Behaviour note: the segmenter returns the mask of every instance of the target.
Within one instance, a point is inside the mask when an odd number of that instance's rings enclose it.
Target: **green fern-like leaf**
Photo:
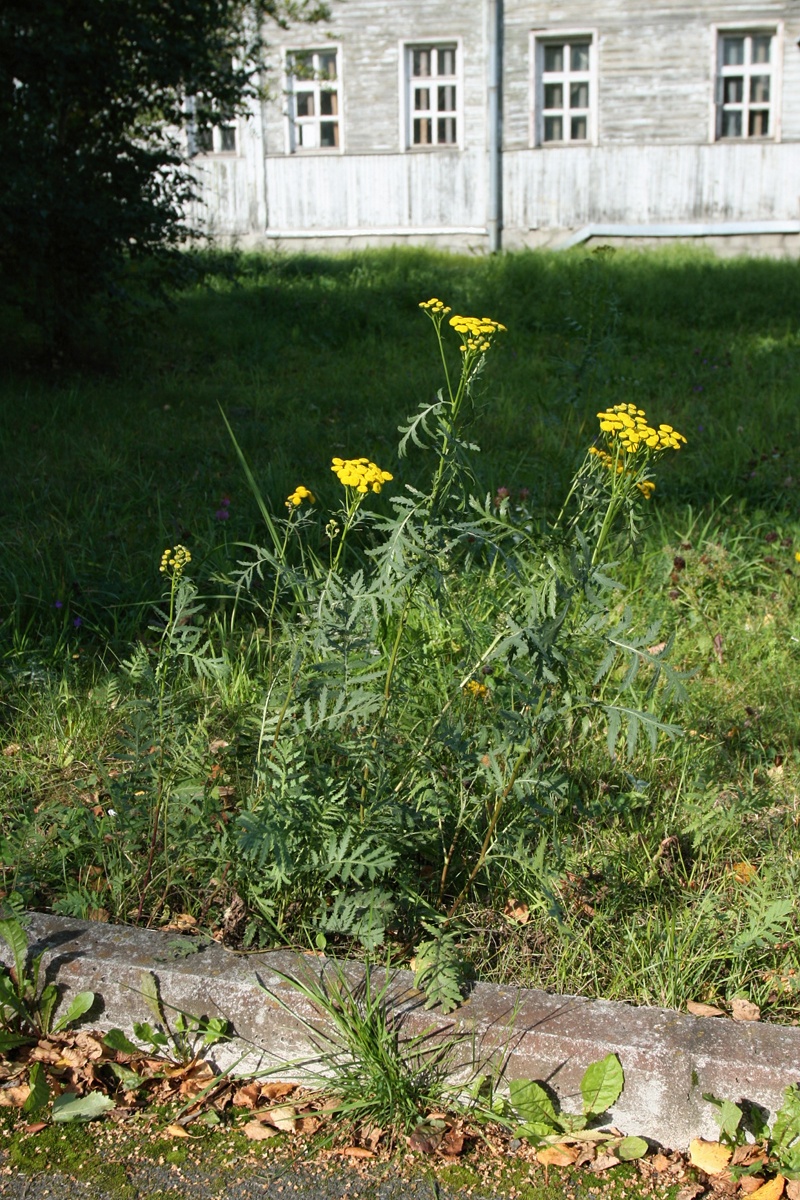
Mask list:
[[[431,936],[417,945],[415,953],[415,971],[414,986],[425,993],[425,1008],[431,1008],[438,1004],[443,1013],[448,1013],[459,1007],[463,1000],[464,962],[456,943],[456,935],[445,927],[426,924],[423,926]]]

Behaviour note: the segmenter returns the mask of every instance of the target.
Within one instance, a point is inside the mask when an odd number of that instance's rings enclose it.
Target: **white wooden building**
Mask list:
[[[327,248],[406,241],[475,249],[571,244],[592,238],[700,237],[729,248],[800,254],[800,0],[461,0],[332,0],[331,21],[271,30],[270,97],[234,126],[198,132],[194,145],[204,201],[192,215],[213,234],[246,245]]]

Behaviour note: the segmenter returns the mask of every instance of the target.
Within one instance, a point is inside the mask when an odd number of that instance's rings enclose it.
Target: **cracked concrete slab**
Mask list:
[[[736,1101],[745,1098],[774,1113],[788,1084],[800,1081],[800,1028],[687,1015],[675,1011],[478,983],[458,1011],[448,1016],[424,1009],[410,972],[395,971],[389,981],[389,1001],[407,1036],[459,1037],[453,1064],[455,1078],[465,1079],[475,1067],[503,1064],[505,1079],[530,1078],[546,1081],[558,1094],[566,1110],[581,1111],[579,1082],[587,1064],[613,1052],[621,1058],[626,1088],[608,1118],[626,1133],[639,1135],[680,1150],[695,1136],[714,1137],[716,1129],[704,1091]],[[197,940],[172,933],[81,921],[34,913],[25,919],[33,954],[44,950],[48,976],[63,989],[64,1001],[81,990],[95,991],[98,1000],[85,1022],[96,1028],[120,1027],[130,1036],[134,1021],[152,1019],[142,994],[142,973],[154,973],[165,1005],[196,1016],[223,1016],[232,1023],[237,1036],[229,1046],[214,1049],[214,1060],[223,1070],[235,1064],[235,1073],[277,1069],[283,1079],[302,1079],[319,1053],[313,1042],[332,1028],[285,977],[333,982],[339,970],[355,989],[364,979],[361,965],[283,951],[253,954],[236,954],[213,943],[197,948]],[[7,948],[0,945],[0,960],[11,963]],[[304,1022],[319,1032],[316,1039]]]

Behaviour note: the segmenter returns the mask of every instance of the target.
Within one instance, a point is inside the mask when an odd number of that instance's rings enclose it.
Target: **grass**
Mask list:
[[[654,643],[676,634],[673,662],[690,673],[687,702],[662,714],[681,723],[686,735],[628,760],[608,758],[603,730],[562,735],[545,764],[550,782],[525,825],[525,871],[512,860],[469,888],[457,930],[458,949],[482,978],[669,1006],[748,995],[771,1020],[800,1020],[800,962],[797,951],[800,750],[798,739],[800,410],[796,396],[800,278],[792,262],[729,260],[677,250],[654,254],[521,254],[483,261],[406,250],[324,257],[221,255],[204,259],[205,282],[176,296],[170,313],[102,348],[103,369],[47,378],[11,361],[0,386],[6,408],[0,493],[6,548],[0,572],[2,647],[0,821],[3,886],[32,905],[103,919],[168,922],[181,913],[235,945],[291,943],[358,952],[358,939],[325,925],[284,885],[277,901],[236,852],[232,833],[266,786],[256,775],[272,649],[263,634],[263,592],[237,598],[228,583],[244,546],[268,537],[218,409],[222,406],[274,514],[299,482],[313,489],[323,510],[337,498],[330,457],[365,454],[394,472],[396,490],[424,479],[421,457],[395,459],[396,426],[442,384],[418,301],[439,294],[457,311],[491,313],[510,330],[481,380],[477,421],[479,496],[507,487],[535,522],[554,515],[605,405],[631,401],[687,434],[688,447],[662,466],[641,539],[616,567],[638,631],[660,621]],[[214,681],[184,672],[170,676],[167,721],[156,738],[141,687],[122,663],[155,656],[164,630],[150,615],[163,590],[157,568],[164,545],[187,544],[202,600],[204,629],[228,670]],[[140,863],[155,833],[153,747],[169,744],[171,838],[159,845],[143,908]],[[454,644],[469,631],[443,628],[430,617],[424,682],[447,684]],[[408,959],[425,907],[385,934],[397,961]],[[108,811],[125,812],[131,837],[122,839]],[[478,726],[495,718],[477,704],[465,717]],[[420,890],[437,863],[424,851]]]

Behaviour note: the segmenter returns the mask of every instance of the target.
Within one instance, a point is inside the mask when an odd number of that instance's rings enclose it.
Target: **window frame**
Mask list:
[[[597,29],[584,27],[576,29],[556,29],[548,28],[531,30],[529,38],[529,68],[530,114],[529,147],[534,148],[577,148],[598,145],[598,113],[599,109],[598,78],[599,39]],[[589,43],[589,71],[576,73],[587,77],[589,85],[589,105],[586,111],[587,117],[587,139],[544,140],[544,52],[546,46],[561,44],[571,46],[577,43]],[[571,70],[566,73],[566,78],[571,74]]]
[[[400,144],[404,152],[419,153],[440,153],[450,151],[462,151],[465,147],[464,111],[463,39],[458,36],[405,39],[399,42],[399,84],[401,100],[400,109]],[[433,50],[452,49],[455,54],[455,71],[453,75],[444,77],[455,89],[455,108],[448,111],[454,115],[456,123],[456,139],[452,142],[433,142],[429,144],[415,144],[413,140],[414,109],[413,104],[413,81],[416,77],[412,75],[414,50]]]
[[[709,141],[722,145],[763,144],[781,142],[781,132],[784,22],[779,20],[763,22],[756,20],[747,22],[728,22],[712,25],[711,66],[711,103]],[[739,136],[722,136],[722,121],[724,108],[722,87],[725,76],[722,63],[723,39],[729,36],[742,36],[749,38],[768,35],[772,40],[772,52],[769,72],[771,79],[769,107],[771,130],[765,135],[752,135],[745,133]],[[744,129],[751,102],[746,96],[751,75],[760,73],[752,70],[753,63],[744,63],[742,72],[745,81],[742,108]]]
[[[285,112],[285,154],[290,155],[335,155],[345,153],[345,133],[343,103],[344,90],[343,81],[343,59],[342,44],[338,42],[322,44],[316,42],[309,46],[292,46],[283,48],[283,69]],[[298,144],[296,134],[298,117],[296,113],[294,81],[296,77],[291,68],[294,59],[301,55],[334,54],[336,63],[335,89],[337,96],[337,112],[334,116],[338,126],[338,146],[305,146]],[[303,123],[313,120],[318,130],[327,114],[319,112],[312,118],[299,118]],[[318,103],[322,80],[315,77],[313,93]]]

